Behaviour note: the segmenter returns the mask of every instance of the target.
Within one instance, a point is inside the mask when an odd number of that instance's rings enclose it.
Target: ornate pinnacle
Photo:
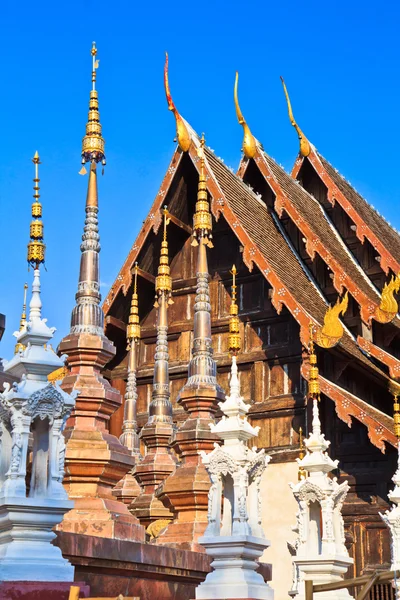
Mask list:
[[[133,342],[137,343],[140,338],[141,334],[141,330],[139,322],[138,301],[137,286],[138,264],[136,261],[134,269],[134,288],[132,296],[130,313],[129,318],[127,329],[127,350],[130,349]]]
[[[400,390],[395,390],[393,393],[394,399],[394,403],[393,407],[394,415],[393,414],[394,422],[394,428],[395,434],[399,443],[400,443],[400,405],[398,401],[398,397],[400,393]]]
[[[313,325],[314,324],[310,323],[310,332],[309,353],[310,373],[309,371],[308,391],[310,398],[320,400],[320,389],[318,377],[317,357],[314,350],[313,333]]]
[[[170,275],[170,271],[168,255],[167,226],[171,220],[168,217],[168,211],[166,205],[163,210],[164,219],[163,220],[163,239],[161,245],[160,259],[155,287],[156,295],[155,307],[158,307],[158,300],[161,294],[165,294],[169,305],[173,303],[172,297],[172,279]]]
[[[205,139],[203,134],[201,139],[200,146],[198,150],[198,154],[200,161],[200,169],[199,178],[197,199],[193,221],[193,236],[192,245],[194,246],[198,245],[198,240],[203,237],[208,247],[212,248],[213,246],[211,241],[212,235],[212,218],[209,205],[204,162],[204,153]]]
[[[37,150],[32,160],[35,166],[34,191],[34,201],[32,205],[32,215],[33,219],[30,225],[30,241],[28,244],[27,263],[36,269],[38,269],[40,264],[44,263],[45,259],[45,249],[46,247],[43,241],[43,231],[42,210],[42,206],[39,200],[40,196],[39,191],[39,170],[40,158]]]
[[[26,300],[28,285],[26,282],[24,285],[24,289],[23,306],[21,316],[19,332],[21,332],[24,328],[26,324],[27,320],[26,319]],[[20,350],[24,350],[25,346],[18,342],[15,346],[15,354],[17,354]]]
[[[94,41],[91,49],[92,61],[92,89],[90,93],[89,111],[88,120],[86,127],[86,134],[83,139],[82,144],[82,164],[93,161],[97,163],[101,161],[104,166],[106,161],[104,150],[105,142],[102,136],[102,128],[100,123],[100,119],[98,97],[98,93],[95,88],[96,78],[96,72],[99,66],[99,60],[95,59],[98,52]],[[86,169],[83,167],[79,173],[86,174]]]
[[[238,307],[236,299],[236,278],[237,270],[234,264],[230,272],[233,276],[232,289],[232,296],[230,308],[229,333],[228,340],[228,348],[231,354],[235,356],[239,353],[241,346],[241,340],[239,330],[239,326]]]
[[[158,275],[156,279],[156,305],[158,309],[157,336],[155,354],[155,362],[153,382],[152,400],[149,407],[149,415],[148,424],[156,422],[165,422],[172,423],[172,406],[170,401],[169,380],[169,366],[168,343],[167,332],[168,334],[168,303],[171,303],[172,285],[172,280],[168,263],[168,247],[166,234],[168,222],[166,206],[164,209],[164,223],[163,240],[161,246],[160,262],[158,270]]]
[[[249,127],[246,122],[241,111],[238,100],[238,79],[239,75],[237,71],[236,73],[234,89],[234,100],[237,118],[240,125],[242,125],[244,132],[243,144],[242,149],[246,157],[250,159],[255,157],[257,150],[257,144],[255,139],[251,132]]]
[[[288,109],[289,118],[293,127],[296,129],[299,138],[300,144],[300,153],[303,157],[307,157],[311,151],[311,146],[309,142],[296,122],[293,115],[290,99],[288,93],[283,77],[280,77],[282,83],[287,103]]]
[[[299,459],[301,462],[304,458],[305,454],[304,450],[303,437],[303,431],[301,426],[299,429]],[[307,477],[307,472],[303,466],[299,466],[298,475],[298,480],[301,481]]]

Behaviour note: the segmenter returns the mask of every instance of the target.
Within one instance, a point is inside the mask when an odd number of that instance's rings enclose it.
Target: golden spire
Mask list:
[[[167,101],[168,105],[168,109],[173,112],[176,122],[176,134],[178,143],[183,152],[187,152],[189,150],[191,143],[191,137],[184,121],[177,110],[172,99],[169,86],[168,71],[168,65],[169,61],[168,57],[168,53],[166,51],[166,57],[164,69],[164,84]]]
[[[158,268],[158,274],[156,278],[155,288],[156,294],[156,300],[154,306],[158,308],[158,299],[161,294],[165,294],[169,304],[173,304],[172,295],[172,278],[170,275],[170,271],[168,253],[167,230],[167,226],[171,220],[168,217],[168,211],[166,206],[164,206],[163,213],[164,217],[163,222],[163,239],[161,244],[160,261]]]
[[[400,405],[398,401],[399,391],[400,390],[396,390],[393,395],[394,395],[394,403],[393,407],[394,411],[394,430],[398,441],[400,441]]]
[[[132,296],[130,312],[129,319],[127,327],[127,350],[131,349],[132,342],[136,342],[140,339],[141,335],[141,330],[139,322],[138,301],[137,286],[138,264],[139,263],[135,263],[134,272],[134,288]]]
[[[200,238],[204,238],[206,245],[212,249],[213,245],[211,241],[212,235],[212,218],[209,205],[204,162],[204,151],[205,141],[204,134],[202,134],[198,155],[200,159],[200,168],[197,199],[193,221],[193,234],[192,245],[197,246]]]
[[[21,332],[24,328],[26,324],[26,300],[28,285],[26,282],[24,285],[24,295],[22,312],[21,316],[19,332]],[[25,346],[18,342],[15,346],[15,354],[17,354],[20,350],[24,350]]]
[[[250,159],[255,157],[257,149],[257,144],[255,139],[251,132],[249,127],[246,122],[240,109],[238,98],[238,79],[239,75],[237,71],[236,73],[234,89],[234,101],[236,110],[236,114],[239,122],[242,126],[244,131],[243,145],[242,149],[246,157]]]
[[[236,278],[237,270],[234,264],[230,272],[233,276],[232,287],[232,295],[230,309],[229,329],[228,344],[228,348],[230,353],[235,356],[239,353],[241,346],[241,339],[239,331],[239,326],[238,307],[236,299],[236,291],[237,287],[236,282]]]
[[[280,77],[282,83],[287,102],[289,118],[293,127],[296,129],[300,142],[300,153],[303,157],[307,157],[311,151],[311,147],[309,142],[296,122],[293,115],[290,99],[288,93],[283,77]]]
[[[33,219],[30,225],[30,241],[28,244],[28,250],[27,257],[28,265],[30,265],[36,269],[45,261],[45,245],[43,240],[42,206],[39,200],[40,196],[39,191],[39,170],[40,158],[37,150],[32,161],[35,166],[34,191],[34,201],[32,205],[32,215]]]
[[[304,450],[303,437],[303,431],[301,426],[299,429],[299,459],[301,462],[304,458],[305,454]],[[301,481],[307,477],[307,472],[303,466],[299,466],[298,473],[298,481]]]
[[[82,162],[83,166],[87,162],[101,162],[105,166],[106,160],[104,150],[105,142],[102,136],[102,128],[100,122],[99,106],[98,97],[98,93],[95,87],[96,81],[96,72],[99,66],[99,60],[95,59],[98,52],[94,41],[91,49],[92,61],[92,89],[90,93],[89,111],[88,120],[86,127],[86,134],[82,141]],[[84,166],[79,173],[85,174],[86,170]]]
[[[309,354],[309,361],[310,367],[308,385],[308,392],[309,398],[320,400],[320,389],[318,377],[317,357],[314,350],[313,333],[313,325],[314,324],[310,323],[310,331]]]

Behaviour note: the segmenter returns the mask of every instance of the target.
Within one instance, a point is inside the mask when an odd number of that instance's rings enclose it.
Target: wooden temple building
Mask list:
[[[400,323],[396,293],[400,290],[400,236],[317,150],[295,122],[284,82],[290,120],[299,137],[300,151],[290,175],[279,166],[251,131],[240,109],[237,75],[234,96],[238,121],[243,129],[242,156],[237,173],[232,172],[179,113],[169,91],[167,58],[165,68],[165,86],[168,105],[176,120],[177,144],[155,200],[101,308],[99,269],[99,206],[96,168],[105,158],[96,86],[97,50],[93,45],[92,87],[82,159],[90,164],[79,281],[69,332],[60,343],[59,352],[68,355],[68,370],[62,382],[63,390],[80,392],[65,431],[66,449],[64,485],[75,505],[58,528],[58,544],[76,569],[76,580],[87,582],[98,596],[119,591],[108,584],[111,571],[134,595],[182,600],[193,598],[194,588],[209,570],[209,561],[198,541],[207,524],[209,477],[199,457],[199,450],[211,451],[217,439],[208,426],[221,416],[218,405],[228,390],[232,347],[239,336],[237,359],[242,397],[250,405],[249,422],[261,428],[255,443],[273,456],[261,484],[263,527],[272,544],[265,554],[265,577],[272,580],[276,600],[289,598],[296,505],[288,484],[297,480],[302,434],[309,434],[311,418],[306,399],[310,368],[307,350],[312,334],[318,357],[322,430],[331,441],[330,456],[340,461],[335,476],[351,485],[343,509],[347,547],[355,562],[349,577],[390,567],[389,532],[379,515],[388,507],[387,495],[398,456],[392,415],[400,369]],[[232,265],[235,265],[237,308],[232,308]],[[140,580],[160,583],[155,595]],[[238,126],[238,156],[241,134]],[[136,576],[134,588],[127,585]]]
[[[387,507],[387,493],[396,462],[396,443],[392,416],[395,381],[400,373],[400,332],[396,296],[400,283],[400,236],[317,150],[295,123],[285,86],[290,118],[299,136],[300,150],[291,174],[286,173],[251,132],[239,108],[236,79],[235,98],[238,119],[244,130],[243,156],[236,175],[205,144],[204,163],[206,184],[213,222],[213,248],[208,251],[209,259],[212,341],[220,385],[227,390],[229,367],[228,347],[231,265],[237,264],[240,332],[243,342],[238,359],[242,391],[246,400],[251,402],[250,423],[261,426],[257,444],[272,455],[265,486],[265,529],[272,543],[267,559],[273,566],[273,586],[280,597],[289,582],[277,583],[290,569],[289,543],[294,511],[286,484],[296,479],[300,428],[307,433],[309,418],[304,398],[309,367],[304,348],[308,343],[310,321],[317,344],[322,402],[323,429],[331,443],[331,456],[339,460],[338,479],[349,481],[351,488],[344,507],[347,546],[354,561],[354,575],[390,565],[389,534],[378,513]],[[133,272],[137,264],[141,337],[137,354],[137,424],[139,432],[147,421],[152,385],[156,339],[157,309],[152,305],[162,238],[162,211],[165,206],[169,217],[169,250],[174,304],[170,306],[168,335],[170,391],[174,423],[181,424],[187,416],[177,398],[186,381],[193,337],[193,310],[196,292],[196,248],[191,243],[200,169],[199,150],[201,139],[175,108],[166,82],[168,104],[176,119],[178,144],[153,204],[103,304],[106,334],[116,347],[116,355],[106,367],[105,376],[124,395],[128,373],[126,334],[133,289]],[[122,406],[110,418],[110,432],[119,438],[122,431],[124,410]]]

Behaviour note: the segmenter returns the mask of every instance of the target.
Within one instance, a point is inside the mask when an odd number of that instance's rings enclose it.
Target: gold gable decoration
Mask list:
[[[396,277],[392,276],[390,282],[385,284],[381,293],[381,300],[380,305],[376,308],[375,313],[373,318],[378,322],[383,324],[391,322],[395,317],[398,311],[398,303],[394,297],[394,293],[400,292],[400,273]]]
[[[338,298],[336,304],[328,309],[324,317],[324,323],[322,327],[317,329],[315,340],[318,345],[323,348],[331,348],[337,345],[344,333],[344,329],[338,315],[344,315],[348,307],[348,291],[346,291],[342,299]]]
[[[240,125],[242,125],[244,133],[242,150],[247,158],[251,159],[255,157],[257,150],[257,144],[255,139],[251,132],[251,131],[244,118],[239,105],[238,96],[238,79],[239,75],[237,71],[236,74],[234,88],[234,100],[237,118]]]
[[[280,78],[282,83],[287,103],[289,118],[292,125],[295,129],[298,135],[300,143],[300,153],[303,157],[307,157],[311,152],[311,146],[308,140],[298,125],[294,118],[290,100],[288,92],[282,75]]]

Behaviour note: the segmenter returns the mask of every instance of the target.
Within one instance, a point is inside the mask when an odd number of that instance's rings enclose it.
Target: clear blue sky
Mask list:
[[[98,82],[101,117],[108,161],[105,176],[99,179],[102,295],[106,294],[124,259],[153,200],[174,148],[174,121],[166,106],[163,85],[164,50],[170,51],[170,86],[177,108],[198,132],[205,131],[208,144],[233,168],[239,163],[242,132],[236,121],[232,99],[235,69],[240,70],[240,104],[253,133],[262,141],[266,150],[289,171],[297,153],[297,137],[289,124],[279,76],[284,75],[291,95],[295,116],[310,140],[398,229],[400,184],[398,157],[400,87],[398,29],[400,6],[397,1],[276,2],[258,1],[150,2],[26,2],[17,2],[3,1],[0,42],[1,81],[0,106],[0,186],[1,242],[0,311],[7,315],[7,328],[0,346],[0,355],[10,359],[15,341],[11,333],[18,328],[24,282],[33,280],[25,263],[29,229],[33,166],[30,160],[37,148],[41,157],[41,188],[47,249],[47,270],[42,277],[43,314],[56,329],[55,344],[67,331],[77,283],[87,177],[79,177],[81,144],[87,117],[91,66],[90,49],[92,40],[97,40],[99,61]]]

